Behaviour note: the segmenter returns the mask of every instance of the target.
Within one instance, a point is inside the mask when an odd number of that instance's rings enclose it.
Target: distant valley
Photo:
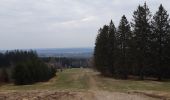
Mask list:
[[[53,49],[38,49],[36,50],[39,56],[42,57],[62,57],[77,58],[88,58],[92,56],[93,54],[93,48],[61,48],[59,49],[55,48]]]

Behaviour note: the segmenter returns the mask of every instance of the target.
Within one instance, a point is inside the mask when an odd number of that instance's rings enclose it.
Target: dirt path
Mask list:
[[[98,73],[94,72],[93,72],[90,70],[86,70],[86,72],[89,78],[89,87],[90,85],[89,93],[90,91],[93,96],[90,97],[94,97],[89,100],[126,100],[124,99],[129,100],[161,100],[157,98],[155,98],[149,97],[145,95],[139,94],[130,94],[126,93],[112,92],[101,90],[99,86],[98,88],[97,81],[98,81],[96,77]]]
[[[94,91],[99,91],[99,89],[97,85],[95,77],[96,75],[97,74],[90,70],[85,70],[85,72],[84,72],[86,76],[87,76],[89,80],[88,84],[89,86],[89,90]]]

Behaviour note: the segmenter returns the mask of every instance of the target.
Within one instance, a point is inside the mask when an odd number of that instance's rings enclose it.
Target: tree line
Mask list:
[[[13,50],[15,51],[7,51],[4,53],[0,53],[0,81],[7,82],[13,82],[17,85],[33,84],[33,83],[37,82],[46,81],[55,76],[56,71],[55,68],[50,67],[48,66],[38,57],[36,52],[31,50],[29,51]]]
[[[89,63],[88,65],[89,61],[89,58],[78,58],[64,57],[41,57],[42,61],[48,63],[56,63],[65,68],[76,68],[85,67],[89,67]]]
[[[104,75],[107,76],[119,78],[126,79],[130,76],[137,76],[140,78],[138,79],[143,79],[147,77],[151,77],[156,78],[159,80],[166,79],[170,78],[170,21],[168,12],[165,9],[161,4],[158,9],[154,15],[152,15],[146,3],[143,4],[145,5],[139,5],[133,14],[133,18],[131,22],[128,21],[125,15],[123,15],[117,28],[115,26],[112,20],[111,21],[109,25],[105,25],[101,28],[99,29],[95,44],[94,53],[94,65],[96,69]]]

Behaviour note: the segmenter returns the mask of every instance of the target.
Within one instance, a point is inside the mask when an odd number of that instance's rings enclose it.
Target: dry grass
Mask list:
[[[27,93],[31,95],[35,95],[37,93],[37,95],[41,94],[45,94],[43,96],[46,94],[50,93],[52,94],[57,92],[60,91],[68,92],[72,94],[72,92],[76,92],[75,94],[79,96],[82,95],[86,98],[87,95],[95,100],[100,100],[95,98],[102,98],[102,96],[108,96],[108,100],[114,96],[116,97],[118,95],[123,96],[123,98],[124,98],[128,97],[133,99],[131,100],[135,100],[132,98],[143,98],[138,100],[146,100],[154,98],[153,100],[157,98],[158,99],[170,98],[170,97],[168,97],[170,94],[170,82],[165,82],[149,81],[145,81],[125,80],[118,80],[111,78],[102,77],[98,74],[100,73],[95,72],[90,69],[67,69],[67,70],[57,73],[55,77],[47,82],[42,82],[31,85],[15,86],[17,85],[11,84],[7,84],[0,86],[0,94],[6,93],[8,98],[8,95],[13,95],[13,93],[17,92],[17,94],[22,95],[24,96],[23,91]],[[37,91],[39,92],[36,92],[32,94],[32,91]],[[82,99],[82,100],[86,100],[87,99]],[[118,100],[120,99],[116,99],[114,100]]]

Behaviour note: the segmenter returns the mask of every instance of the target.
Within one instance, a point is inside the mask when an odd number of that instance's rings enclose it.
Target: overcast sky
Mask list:
[[[139,4],[143,4],[146,1],[153,15],[161,3],[162,3],[166,10],[170,13],[170,0],[0,0],[0,49],[6,49],[39,48],[54,48],[87,47],[93,47],[98,29],[105,24],[108,24],[112,18],[116,26],[117,26],[122,15],[125,14],[130,22],[131,21],[133,12]]]

